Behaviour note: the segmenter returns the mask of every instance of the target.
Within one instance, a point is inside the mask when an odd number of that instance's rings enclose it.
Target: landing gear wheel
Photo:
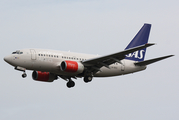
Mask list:
[[[68,88],[74,87],[75,86],[75,82],[71,80],[69,81],[68,81],[66,85],[67,85]]]
[[[22,75],[23,78],[27,77],[27,75],[28,74],[24,73]]]
[[[86,83],[91,82],[93,77],[91,76],[85,76],[84,79],[85,84]]]

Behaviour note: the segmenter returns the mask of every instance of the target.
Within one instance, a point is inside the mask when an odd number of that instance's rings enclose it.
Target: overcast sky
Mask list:
[[[74,1],[70,0],[32,0],[28,1],[20,0],[0,0],[0,58],[1,73],[0,86],[0,120],[40,120],[73,120],[136,120],[175,120],[179,119],[179,80],[178,76],[179,68],[178,46],[179,40],[179,0],[153,0],[149,1],[139,0],[132,1],[106,0],[78,0]],[[123,76],[104,78],[94,78],[92,82],[87,84],[81,79],[75,80],[76,86],[70,89],[66,88],[66,81],[60,79],[51,83],[45,83],[32,80],[31,71],[27,71],[28,77],[24,79],[21,76],[22,72],[17,71],[3,60],[4,56],[8,55],[17,49],[30,48],[40,48],[60,50],[103,55],[117,52],[123,50],[143,25],[145,23],[151,23],[152,25],[149,42],[157,44],[147,49],[146,59],[149,59],[166,55],[173,54],[176,56],[151,65],[144,71]]]

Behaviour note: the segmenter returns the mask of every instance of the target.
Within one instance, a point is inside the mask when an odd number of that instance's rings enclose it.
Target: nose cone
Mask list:
[[[6,56],[5,58],[4,56],[4,61],[5,61],[10,64],[12,60],[11,57],[12,56]]]
[[[4,57],[4,61],[8,62],[6,61],[8,61],[8,57],[6,57],[8,56]]]

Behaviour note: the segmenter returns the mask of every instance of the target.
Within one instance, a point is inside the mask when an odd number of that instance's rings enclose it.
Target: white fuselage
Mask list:
[[[66,60],[77,61],[79,62],[94,58],[99,57],[98,55],[94,55],[84,54],[69,52],[59,51],[43,49],[22,49],[24,50],[20,50],[19,54],[12,54],[6,57],[5,59],[8,60],[8,63],[16,67],[22,67],[28,70],[32,70],[46,72],[50,72],[59,75],[63,75],[72,76],[76,74],[77,73],[72,73],[61,71],[60,66],[61,62]],[[125,59],[121,60],[121,63],[116,62],[116,63],[110,65],[109,68],[105,67],[103,67],[93,76],[96,77],[104,77],[121,75],[135,72],[140,71],[146,69],[146,66],[136,66],[134,65],[135,61],[127,60],[128,59]]]

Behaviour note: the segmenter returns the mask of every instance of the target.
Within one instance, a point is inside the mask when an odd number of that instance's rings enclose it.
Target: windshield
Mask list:
[[[24,53],[19,50],[16,51],[11,53],[14,54],[22,54]]]
[[[12,54],[16,54],[16,52],[12,52]]]

